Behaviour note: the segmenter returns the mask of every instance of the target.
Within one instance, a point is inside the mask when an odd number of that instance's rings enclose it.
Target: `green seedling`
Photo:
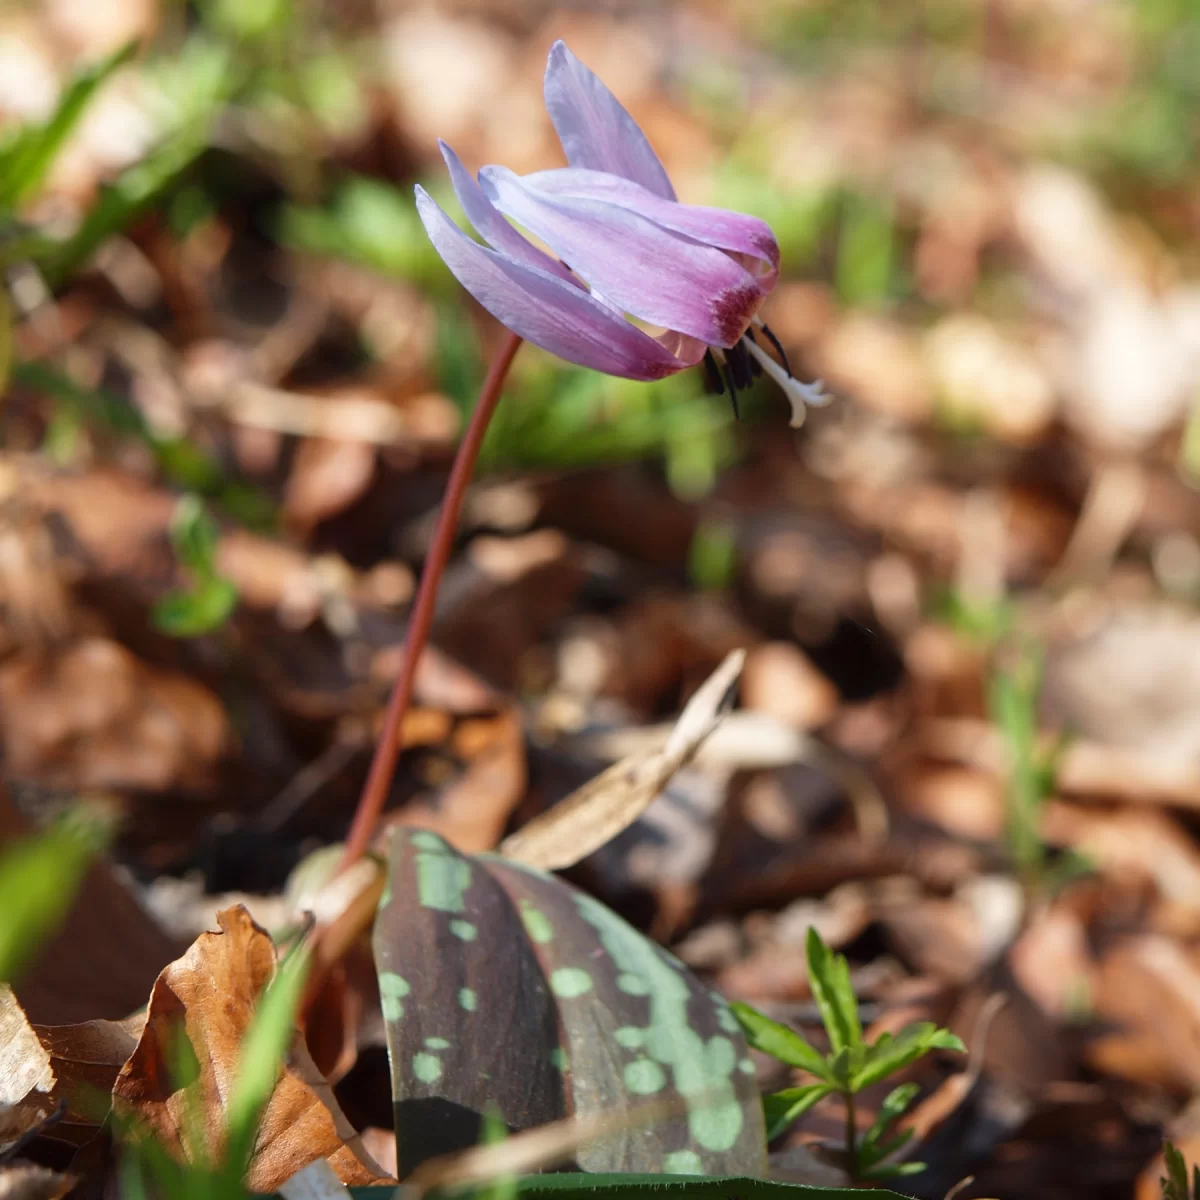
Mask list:
[[[1193,1165],[1190,1178],[1184,1156],[1168,1139],[1164,1144],[1163,1153],[1166,1171],[1166,1175],[1160,1179],[1164,1200],[1200,1200],[1200,1167]]]
[[[233,584],[218,573],[216,562],[218,531],[216,524],[198,496],[188,494],[179,501],[171,527],[171,541],[178,559],[190,577],[190,587],[164,596],[153,609],[153,623],[163,632],[175,637],[191,637],[203,635],[221,627],[229,618],[237,604],[237,591]]]
[[[1003,737],[1007,760],[1007,775],[1005,787],[1006,838],[1013,861],[1027,886],[1057,886],[1088,868],[1086,862],[1071,856],[1052,867],[1041,829],[1045,805],[1055,791],[1058,766],[1067,741],[1062,737],[1048,749],[1039,748],[1039,704],[1044,666],[1040,652],[1025,647],[1010,665],[997,668],[989,685],[989,706],[992,719]]]
[[[764,1097],[768,1138],[775,1138],[822,1099],[833,1094],[841,1097],[846,1109],[846,1160],[848,1173],[853,1180],[872,1180],[917,1173],[925,1164],[892,1161],[912,1138],[912,1131],[895,1132],[896,1123],[916,1097],[916,1084],[902,1084],[887,1095],[871,1128],[861,1136],[857,1128],[855,1098],[863,1089],[885,1080],[933,1050],[965,1051],[960,1038],[928,1021],[911,1025],[895,1036],[884,1032],[873,1043],[865,1041],[846,958],[829,950],[815,929],[809,928],[806,949],[810,985],[831,1049],[823,1054],[792,1028],[770,1019],[747,1004],[736,1003],[732,1006],[751,1046],[815,1077],[816,1081],[787,1089]]]
[[[39,944],[52,934],[65,917],[90,865],[109,839],[109,824],[95,813],[81,807],[61,817],[44,830],[9,844],[0,854],[0,914],[0,982],[13,983]]]

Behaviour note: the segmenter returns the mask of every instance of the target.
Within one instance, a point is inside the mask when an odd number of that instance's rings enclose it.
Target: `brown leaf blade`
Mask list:
[[[218,914],[219,932],[202,933],[183,957],[165,968],[154,985],[143,1035],[117,1078],[113,1093],[115,1110],[152,1132],[176,1158],[192,1162],[217,1159],[225,1142],[226,1109],[235,1090],[241,1045],[261,994],[275,972],[275,951],[270,939],[241,905]],[[311,1161],[326,1158],[343,1182],[363,1185],[389,1181],[367,1157],[323,1079],[298,1041],[264,1111],[245,1184],[256,1192],[271,1192]],[[181,1046],[194,1066],[194,1077],[187,1082],[176,1078]],[[204,1146],[191,1145],[189,1131],[198,1120]]]
[[[0,1156],[8,1152],[49,1117],[57,1109],[57,1101],[52,1095],[56,1080],[50,1060],[11,989],[0,983]]]

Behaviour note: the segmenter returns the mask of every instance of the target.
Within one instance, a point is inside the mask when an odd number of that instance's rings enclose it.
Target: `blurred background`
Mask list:
[[[0,830],[25,828],[84,794],[116,817],[115,865],[39,964],[22,999],[35,1022],[122,1015],[141,1002],[173,939],[188,939],[234,891],[268,915],[294,865],[344,835],[366,767],[455,440],[502,331],[458,287],[426,241],[411,199],[417,181],[456,213],[435,142],[444,137],[467,163],[529,171],[562,164],[540,97],[546,52],[561,36],[641,122],[684,200],[750,211],[771,223],[782,247],[783,277],[763,312],[802,378],[822,377],[836,400],[792,432],[784,397],[762,382],[734,414],[695,371],[651,386],[608,379],[522,349],[485,448],[410,719],[388,819],[435,827],[466,851],[482,850],[648,736],[734,646],[751,648],[735,721],[637,825],[571,874],[725,990],[787,1020],[811,1019],[802,943],[809,924],[850,957],[868,1016],[948,1021],[972,1048],[968,1075],[922,1067],[922,1197],[977,1175],[964,1197],[1157,1197],[1161,1136],[1200,1150],[1200,438],[1200,10],[1194,0],[699,0],[564,5],[508,0],[412,5],[376,0],[7,0],[0,8],[0,373],[5,385],[0,469]],[[818,1107],[790,1140],[832,1135]]]

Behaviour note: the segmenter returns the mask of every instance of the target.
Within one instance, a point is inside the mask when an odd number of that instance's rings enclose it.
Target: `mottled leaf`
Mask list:
[[[617,1114],[661,1102],[669,1115],[651,1124],[642,1118],[581,1148],[575,1158],[588,1169],[695,1173],[766,1170],[762,1116],[751,1062],[736,1020],[722,999],[706,989],[678,962],[594,900],[550,875],[495,857],[466,858],[431,832],[398,829],[393,833],[389,881],[375,929],[376,958],[387,1020],[401,1176],[435,1154],[472,1147],[479,1139],[483,1112],[496,1105],[510,1130],[523,1130],[569,1115]]]
[[[487,858],[488,867],[520,909],[533,946],[556,999],[567,1058],[572,1111],[581,1116],[644,1104],[648,1099],[679,1102],[680,1114],[648,1128],[632,1128],[586,1147],[577,1155],[580,1165],[591,1171],[663,1171],[669,1173],[713,1174],[764,1169],[764,1131],[753,1065],[736,1019],[722,997],[706,989],[673,956],[641,935],[599,902],[558,879],[505,860]]]
[[[472,1147],[479,1141],[484,1110],[494,1104],[511,1130],[523,1130],[567,1115],[561,1072],[554,1053],[559,1047],[558,1020],[552,995],[514,905],[483,866],[456,851],[433,832],[398,828],[392,833],[388,879],[374,930],[375,957],[387,1033],[396,1119],[399,1173],[404,1176],[429,1157]]]

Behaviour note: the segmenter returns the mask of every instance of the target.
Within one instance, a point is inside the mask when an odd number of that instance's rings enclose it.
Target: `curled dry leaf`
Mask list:
[[[192,1105],[199,1113],[210,1155],[219,1153],[226,1129],[226,1107],[233,1093],[241,1046],[259,997],[275,972],[275,951],[270,939],[241,906],[219,913],[220,932],[203,933],[182,958],[166,967],[154,985],[142,1038],[118,1077],[113,1093],[116,1110],[147,1128],[181,1159],[195,1159],[197,1148],[189,1146],[185,1134]],[[358,1145],[358,1139],[302,1045],[297,1041],[263,1114],[246,1179],[248,1188],[268,1193],[315,1159],[325,1158],[342,1181],[362,1185],[389,1181]],[[188,1095],[175,1076],[180,1034],[190,1043],[195,1064],[194,1095]]]
[[[136,1046],[142,1018],[136,1017],[120,1022],[100,1020],[65,1026],[32,1026],[10,988],[0,985],[0,1157],[11,1151],[20,1140],[50,1125],[53,1138],[81,1146],[92,1138],[109,1113],[111,1090],[120,1070]]]
[[[0,1155],[8,1153],[27,1135],[44,1123],[56,1111],[57,1103],[52,1094],[56,1080],[49,1056],[43,1047],[10,988],[0,984]]]
[[[638,753],[616,764],[501,844],[502,855],[531,866],[552,870],[568,868],[616,836],[641,815],[679,769],[689,761],[720,721],[720,710],[745,661],[745,651],[733,651],[693,695],[662,749]]]

